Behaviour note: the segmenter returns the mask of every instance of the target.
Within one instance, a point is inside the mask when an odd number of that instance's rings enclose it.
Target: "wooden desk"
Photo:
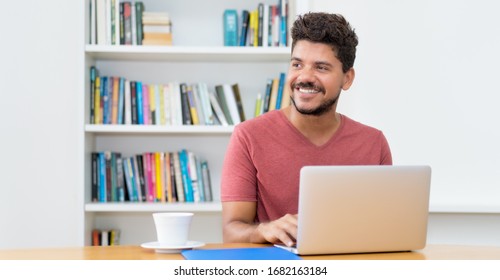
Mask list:
[[[184,260],[181,254],[159,254],[150,249],[145,249],[139,246],[130,246],[94,247],[65,248],[35,249],[0,250],[0,260]],[[379,253],[361,254],[326,255],[308,256],[301,257],[307,260],[426,260],[492,260],[500,260],[500,247],[480,246],[444,245],[429,245],[422,250],[411,252]],[[239,243],[233,244],[208,244],[198,250],[213,248],[238,248],[270,246],[266,245]]]

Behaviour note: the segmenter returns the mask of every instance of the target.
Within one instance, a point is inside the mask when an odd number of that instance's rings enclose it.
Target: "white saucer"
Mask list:
[[[141,244],[141,247],[149,249],[154,249],[158,253],[179,253],[183,250],[195,248],[200,247],[205,245],[205,243],[197,241],[189,241],[184,245],[161,245],[159,242],[156,241],[152,242],[148,242]]]

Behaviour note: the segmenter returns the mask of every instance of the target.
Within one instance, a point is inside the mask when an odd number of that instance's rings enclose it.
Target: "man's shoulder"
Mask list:
[[[273,124],[277,124],[281,122],[282,118],[281,114],[283,114],[278,110],[274,110],[263,114],[251,119],[249,119],[237,125],[237,128],[241,130],[245,130],[250,129],[252,130],[266,128],[273,125]]]
[[[349,131],[363,132],[366,133],[374,133],[378,134],[383,132],[381,130],[372,126],[362,123],[351,118],[345,115],[341,115],[344,123],[344,128]]]

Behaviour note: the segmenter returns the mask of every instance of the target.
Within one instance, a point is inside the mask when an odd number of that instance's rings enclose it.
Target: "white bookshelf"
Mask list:
[[[190,239],[208,242],[222,242],[222,227],[220,195],[220,177],[225,151],[234,126],[167,126],[145,125],[95,125],[90,123],[89,67],[93,65],[97,67],[101,76],[119,76],[148,83],[162,84],[175,81],[188,83],[205,82],[212,91],[216,84],[239,83],[246,119],[253,118],[256,95],[264,92],[266,80],[287,71],[290,54],[290,47],[224,47],[222,35],[222,14],[224,9],[228,8],[253,10],[257,8],[258,3],[274,4],[278,1],[245,1],[213,0],[208,6],[204,0],[187,1],[181,0],[164,1],[158,0],[148,0],[144,1],[146,11],[169,11],[173,25],[173,46],[138,46],[94,45],[88,44],[89,30],[88,14],[89,0],[85,0],[86,16],[85,28],[86,44],[83,49],[85,63],[84,76],[82,82],[85,86],[82,95],[82,128],[84,139],[81,152],[83,160],[84,180],[81,187],[84,213],[82,244],[89,245],[92,228],[116,228],[121,230],[121,244],[130,244],[135,245],[155,240],[155,232],[151,213],[163,211],[187,211],[195,213]],[[124,157],[151,151],[177,151],[184,148],[188,149],[209,162],[214,201],[201,203],[148,203],[144,202],[106,203],[91,202],[91,152],[108,150],[121,152]],[[290,17],[294,18],[296,5],[304,1],[290,0]],[[203,9],[192,9],[193,5],[204,7]]]

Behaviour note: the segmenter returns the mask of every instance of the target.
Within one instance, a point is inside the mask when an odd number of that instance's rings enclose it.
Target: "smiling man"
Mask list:
[[[224,242],[282,243],[292,246],[295,241],[297,232],[297,221],[299,178],[300,169],[307,165],[377,165],[392,164],[391,152],[386,139],[381,131],[355,121],[336,111],[341,92],[349,89],[355,78],[354,63],[358,41],[355,31],[341,14],[309,13],[297,18],[291,30],[292,38],[292,51],[287,80],[290,91],[292,105],[279,110],[275,110],[238,125],[233,132],[224,161],[221,186],[221,198],[223,209],[223,234]]]

